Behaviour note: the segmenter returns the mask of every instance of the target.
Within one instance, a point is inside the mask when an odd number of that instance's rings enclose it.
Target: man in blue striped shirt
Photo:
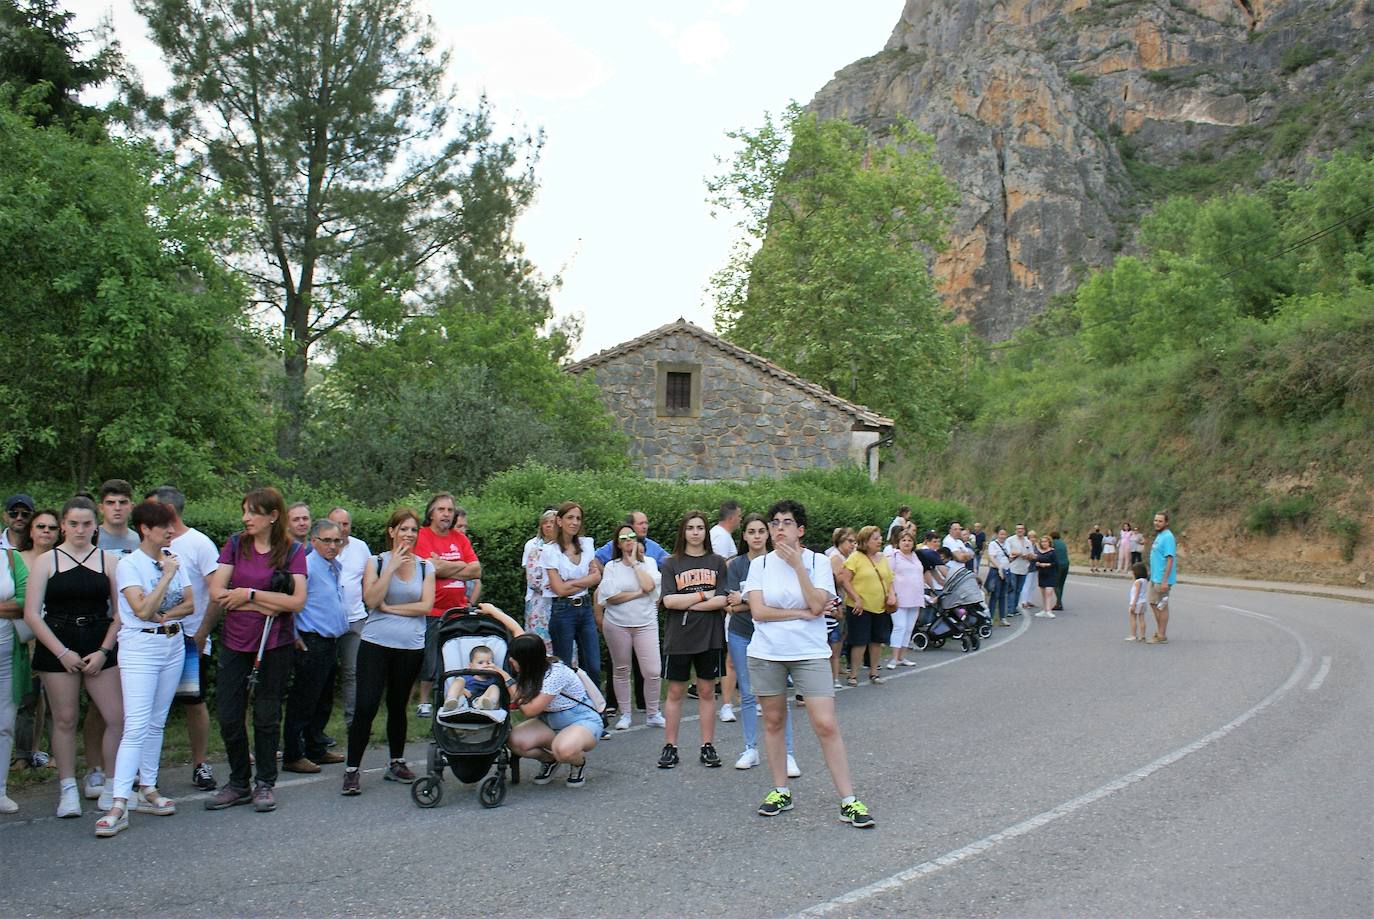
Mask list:
[[[337,640],[348,630],[348,615],[344,605],[339,554],[346,542],[339,525],[327,518],[320,518],[311,528],[313,550],[307,557],[307,590],[305,606],[295,615],[296,639],[291,687],[286,701],[282,770],[297,773],[319,773],[321,765],[342,762],[345,757],[326,749],[322,734],[332,711],[331,678],[336,665]]]

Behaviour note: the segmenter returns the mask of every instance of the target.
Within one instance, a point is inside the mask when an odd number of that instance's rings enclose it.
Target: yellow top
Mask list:
[[[886,558],[880,554],[875,562],[862,551],[856,550],[844,561],[844,567],[853,573],[851,589],[861,599],[865,612],[883,613],[886,595],[893,582],[893,575]]]

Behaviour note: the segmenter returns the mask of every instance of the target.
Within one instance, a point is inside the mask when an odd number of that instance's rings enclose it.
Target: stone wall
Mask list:
[[[630,454],[635,465],[649,478],[701,480],[738,479],[855,462],[853,416],[685,332],[673,332],[634,351],[614,357],[585,371],[593,374],[608,408],[631,439]],[[656,406],[658,364],[700,365],[701,409],[696,416],[664,417]]]

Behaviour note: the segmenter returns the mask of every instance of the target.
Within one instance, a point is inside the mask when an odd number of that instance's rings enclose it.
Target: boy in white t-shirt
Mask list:
[[[787,500],[776,502],[765,514],[775,550],[752,560],[741,592],[748,603],[756,627],[747,651],[751,685],[763,708],[764,748],[775,785],[758,809],[761,816],[775,816],[792,807],[792,794],[787,785],[785,727],[787,712],[787,678],[792,677],[796,691],[806,699],[808,717],[841,800],[840,819],[860,829],[876,825],[866,806],[854,795],[846,749],[838,727],[824,613],[835,595],[833,573],[827,558],[802,547],[801,538],[805,534],[806,512],[802,504]]]

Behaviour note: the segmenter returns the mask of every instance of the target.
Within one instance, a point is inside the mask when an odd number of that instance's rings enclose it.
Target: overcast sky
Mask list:
[[[881,50],[901,14],[902,0],[685,0],[674,3],[639,0],[425,0],[442,38],[453,50],[453,82],[468,99],[485,90],[500,122],[545,130],[546,142],[538,172],[540,197],[517,228],[530,256],[546,274],[561,273],[565,283],[553,300],[558,315],[580,314],[586,327],[576,356],[582,357],[682,317],[711,328],[706,282],[728,257],[733,230],[727,218],[711,218],[702,181],[716,170],[715,156],[732,152],[725,131],[759,125],[764,111],[778,112],[793,98],[805,104],[839,68]],[[65,0],[83,29],[109,14],[127,57],[154,91],[166,85],[166,73],[130,0]]]

